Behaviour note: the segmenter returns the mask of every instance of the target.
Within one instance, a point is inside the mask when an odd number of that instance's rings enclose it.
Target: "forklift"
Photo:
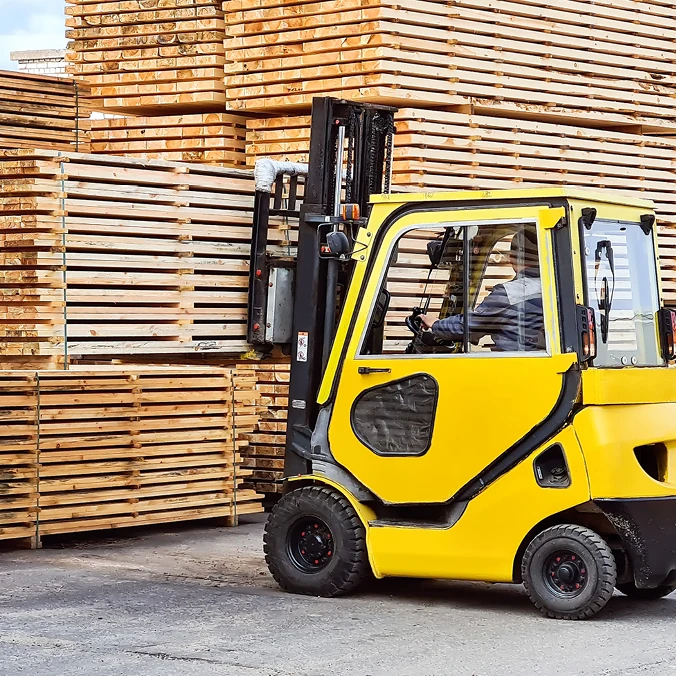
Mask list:
[[[546,617],[575,620],[590,618],[605,606],[616,589],[633,599],[658,599],[676,590],[676,311],[664,307],[660,285],[655,212],[651,202],[632,197],[561,187],[515,190],[391,194],[395,109],[319,97],[313,103],[309,166],[261,161],[256,169],[257,186],[250,273],[249,339],[262,354],[281,350],[291,357],[284,491],[265,527],[264,548],[269,570],[282,588],[294,593],[330,597],[351,593],[370,578],[413,577],[523,584],[531,601]],[[267,246],[272,220],[298,223],[297,256],[279,258]]]

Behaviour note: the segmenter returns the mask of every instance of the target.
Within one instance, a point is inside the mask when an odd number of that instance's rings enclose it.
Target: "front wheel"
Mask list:
[[[369,576],[370,568],[366,546],[366,534],[364,526],[349,501],[339,492],[325,486],[306,486],[290,492],[283,496],[275,506],[267,522],[264,535],[264,550],[268,567],[273,577],[282,588],[293,593],[329,597],[351,593]]]
[[[630,598],[644,601],[657,600],[669,595],[676,590],[676,585],[661,585],[655,588],[643,589],[637,588],[633,582],[631,583],[627,583],[617,584],[616,587],[621,593]]]
[[[590,618],[601,610],[612,596],[616,582],[617,574],[614,556],[608,544],[595,532],[582,526],[568,524],[549,528],[535,537],[527,548],[522,561],[522,577],[527,594],[536,607],[547,617],[558,619],[579,620]]]

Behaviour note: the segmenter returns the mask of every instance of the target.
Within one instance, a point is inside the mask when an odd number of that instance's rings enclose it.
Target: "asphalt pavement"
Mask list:
[[[432,581],[391,580],[374,583],[362,594],[340,599],[322,599],[294,596],[281,592],[267,573],[261,551],[262,517],[251,517],[234,530],[205,523],[82,538],[48,542],[43,551],[0,552],[0,675],[44,676],[500,676],[548,674],[611,676],[676,675],[676,596],[644,604],[616,595],[603,614],[588,622],[565,622],[543,619],[529,602],[521,587]]]

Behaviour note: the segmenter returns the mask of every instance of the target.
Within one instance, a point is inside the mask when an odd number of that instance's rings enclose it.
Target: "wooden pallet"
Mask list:
[[[7,368],[52,367],[80,358],[109,359],[117,356],[150,355],[166,363],[174,355],[237,354],[246,350],[246,312],[254,185],[251,172],[187,164],[136,160],[121,157],[14,151],[0,152],[0,285],[0,360]],[[282,220],[272,223],[270,234],[271,252],[287,253],[294,234]]]
[[[367,101],[441,107],[462,105],[474,107],[474,112],[490,112],[519,117],[569,117],[579,124],[606,127],[643,124],[655,130],[676,125],[676,82],[673,73],[676,8],[673,4],[656,6],[633,0],[619,0],[601,4],[570,0],[545,7],[537,0],[494,0],[487,6],[484,0],[335,0],[282,2],[278,0],[226,0],[226,85],[230,109],[266,112],[308,108],[313,95],[321,93]]]
[[[252,374],[231,369],[100,367],[95,370],[0,372],[4,424],[0,457],[2,477],[0,485],[11,497],[0,509],[0,539],[13,539],[96,530],[219,516],[234,526],[239,515],[261,511],[260,496],[241,485],[250,472],[241,468],[241,450],[247,446],[246,434],[253,431],[257,422],[258,396]]]
[[[89,152],[90,109],[88,104],[89,88],[85,85],[68,79],[5,71],[0,71],[0,149],[25,148],[39,148],[66,151]]]
[[[78,78],[85,78],[91,86],[91,101],[97,110],[148,115],[193,112],[220,112],[224,106],[224,23],[221,0],[175,0],[150,5],[142,0],[111,2],[89,2],[85,0],[68,0],[67,12],[68,62],[67,71]]]
[[[240,115],[221,113],[207,113],[180,116],[128,117],[113,119],[94,120],[92,124],[92,152],[97,154],[120,155],[148,159],[156,159],[235,167],[242,167],[246,164],[245,151],[246,117]]]

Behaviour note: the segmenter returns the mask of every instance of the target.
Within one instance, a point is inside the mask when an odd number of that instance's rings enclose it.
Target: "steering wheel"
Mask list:
[[[414,307],[411,314],[405,318],[405,325],[414,335],[413,339],[406,349],[407,354],[448,353],[456,353],[462,350],[458,343],[446,341],[437,337],[430,331],[423,330],[421,315],[425,314],[425,311],[418,307]]]
[[[406,317],[405,322],[407,328],[415,335],[417,335],[421,333],[423,327],[422,325],[422,321],[420,317],[424,312],[420,307],[414,307],[411,316]]]

